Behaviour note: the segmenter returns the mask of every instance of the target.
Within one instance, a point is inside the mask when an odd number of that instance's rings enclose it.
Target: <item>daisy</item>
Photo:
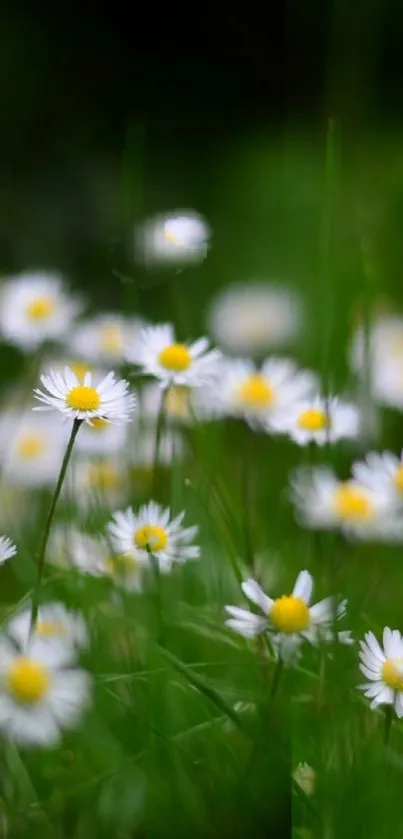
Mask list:
[[[64,567],[72,567],[83,574],[95,577],[105,577],[111,580],[118,586],[130,591],[137,591],[142,589],[143,567],[132,552],[124,555],[114,552],[106,539],[102,538],[97,538],[86,533],[82,533],[72,528],[63,528],[59,527],[54,531],[50,546],[49,555],[52,563]]]
[[[306,640],[313,644],[333,640],[332,626],[335,618],[340,619],[345,615],[347,600],[336,603],[334,598],[329,597],[309,607],[313,589],[313,578],[306,569],[299,573],[291,595],[284,595],[274,600],[267,596],[255,580],[250,579],[241,584],[245,596],[263,612],[264,617],[234,606],[225,606],[226,612],[231,616],[225,622],[229,628],[246,637],[251,638],[266,631],[269,633],[274,651],[283,661],[290,662],[298,655],[301,642]]]
[[[128,342],[132,341],[144,326],[144,322],[139,317],[124,317],[120,314],[107,312],[87,319],[78,323],[69,339],[69,347],[72,353],[78,357],[95,364],[116,366],[124,362],[125,348]]]
[[[296,767],[293,773],[293,777],[297,784],[299,785],[306,795],[310,796],[314,793],[316,785],[316,774],[313,768],[305,762],[300,762]]]
[[[76,456],[69,467],[63,492],[64,496],[75,502],[79,509],[81,507],[86,511],[93,506],[115,507],[126,499],[128,487],[128,463],[122,452],[118,457],[116,453],[98,457],[92,456]]]
[[[208,387],[200,387],[193,389],[172,384],[167,391],[164,406],[164,414],[166,421],[172,424],[188,426],[197,421],[206,421],[218,417],[217,400],[213,389]],[[161,403],[161,390],[159,385],[154,382],[145,386],[142,390],[140,399],[141,413],[147,421],[156,421]]]
[[[303,526],[320,529],[340,528],[346,536],[362,539],[377,539],[392,541],[403,537],[403,528],[396,515],[389,493],[382,486],[374,487],[367,486],[354,478],[342,481],[326,465],[312,469],[297,469],[293,474],[291,481],[291,497],[295,505],[300,522]]]
[[[92,383],[92,373],[86,373],[82,384],[70,368],[66,367],[63,374],[51,370],[48,375],[42,375],[41,380],[46,392],[34,389],[35,398],[44,403],[44,407],[38,407],[33,410],[53,410],[60,411],[67,418],[74,420],[80,420],[89,423],[95,418],[101,418],[111,422],[122,423],[131,422],[136,403],[136,397],[130,393],[128,382],[122,379],[116,379],[113,372],[108,373],[98,384]]]
[[[61,603],[56,602],[43,605],[39,608],[33,634],[39,646],[40,641],[43,645],[56,644],[69,645],[78,650],[88,645],[88,633],[85,621],[80,613],[70,611]],[[27,645],[31,636],[31,609],[26,609],[18,614],[9,621],[6,627],[6,633],[22,647]]]
[[[5,341],[16,345],[26,352],[30,352],[47,340],[59,341],[69,330],[73,321],[82,307],[80,302],[70,297],[60,276],[41,272],[29,272],[5,281],[0,289],[0,334]]]
[[[68,645],[45,645],[35,638],[28,644],[17,650],[12,642],[4,637],[0,640],[0,729],[4,735],[18,744],[48,746],[58,743],[63,729],[75,726],[90,698],[91,684],[89,674],[84,670],[71,668],[72,648]]]
[[[40,371],[40,375],[44,374],[48,375],[52,370],[62,375],[66,367],[70,368],[77,378],[82,385],[84,381],[85,374],[90,372],[92,375],[100,378],[105,376],[108,371],[96,365],[80,360],[75,357],[61,358],[63,359],[52,357],[51,359],[43,364]]]
[[[145,429],[140,432],[137,430],[132,443],[130,458],[130,463],[133,470],[145,470],[152,469],[154,465],[155,455],[155,433],[154,429]],[[186,453],[186,448],[184,440],[180,432],[169,429],[162,433],[159,443],[159,448],[158,457],[159,465],[165,466],[169,466],[175,461],[182,460]]]
[[[293,292],[284,287],[264,282],[249,282],[230,285],[213,298],[207,317],[209,329],[215,341],[227,352],[251,355],[259,355],[272,348],[282,347],[295,337],[301,328],[302,318],[302,309],[299,297]]]
[[[208,351],[209,341],[203,337],[190,344],[177,343],[173,328],[170,324],[166,324],[147,328],[141,331],[139,340],[127,348],[127,356],[128,360],[139,366],[144,374],[153,376],[159,380],[162,388],[166,388],[172,385],[191,387],[198,387],[208,384],[219,375],[218,363],[221,359],[221,353],[216,349]]]
[[[383,631],[383,649],[372,632],[367,632],[364,637],[364,641],[360,641],[360,669],[370,682],[360,686],[366,697],[371,699],[370,709],[374,709],[380,705],[392,705],[398,717],[403,717],[403,637],[399,631],[385,627]]]
[[[251,361],[242,359],[227,360],[221,364],[219,382],[216,388],[216,398],[223,412],[231,416],[245,419],[252,428],[259,427],[272,430],[271,419],[278,411],[288,410],[296,401],[308,396],[317,386],[316,377],[310,371],[298,370],[294,362],[288,359],[273,357],[265,360],[261,368],[257,368]]]
[[[76,451],[85,455],[94,456],[107,456],[118,455],[123,452],[128,442],[128,425],[119,425],[109,422],[102,418],[93,418],[91,422],[84,425],[77,438],[76,445]]]
[[[401,316],[392,314],[378,317],[370,326],[368,339],[366,338],[364,329],[360,326],[355,332],[350,349],[350,362],[352,369],[360,375],[369,374],[369,381],[372,398],[378,403],[401,409],[403,408],[403,320]],[[368,358],[366,351],[366,344],[368,340]],[[369,367],[366,371],[367,362]]]
[[[169,573],[175,563],[182,564],[188,560],[198,559],[200,552],[199,547],[191,544],[198,531],[198,526],[182,528],[182,523],[185,513],[183,512],[172,520],[169,508],[165,509],[153,501],[139,508],[138,514],[130,507],[124,512],[118,512],[114,514],[112,522],[109,526],[112,543],[118,554],[133,554],[139,562],[149,565],[150,561],[149,550],[157,558],[160,571]]]
[[[357,438],[360,432],[360,412],[356,406],[342,401],[337,397],[324,398],[318,395],[298,401],[287,408],[274,413],[270,420],[270,429],[280,433],[286,433],[293,441],[303,446],[313,442],[321,446],[342,439]]]
[[[56,421],[55,417],[44,414],[34,414],[31,410],[26,412],[8,411],[0,417],[0,461],[4,474],[10,483],[23,487],[32,488],[53,486],[57,478],[60,469],[60,465],[67,442],[66,428]]]
[[[390,495],[391,501],[400,507],[403,503],[403,450],[399,457],[390,452],[386,451],[381,453],[373,452],[369,452],[364,461],[355,462],[352,466],[351,470],[354,478],[374,492],[381,490]]]
[[[0,565],[4,564],[6,561],[16,555],[17,549],[15,545],[9,537],[2,535],[4,536],[0,536]]]
[[[198,214],[193,211],[177,211],[171,214],[161,215],[144,222],[136,231],[136,252],[140,260],[148,264],[157,263],[174,263],[179,264],[197,262],[203,259],[207,254],[210,231],[204,219]]]

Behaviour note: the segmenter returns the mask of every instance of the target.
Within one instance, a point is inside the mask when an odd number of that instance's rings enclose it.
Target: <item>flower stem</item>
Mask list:
[[[155,441],[152,483],[152,497],[154,500],[158,484],[159,464],[160,444],[164,427],[165,413],[165,406],[169,388],[162,390],[160,403],[157,416],[156,427]]]
[[[61,466],[60,471],[46,520],[37,562],[37,580],[32,600],[30,627],[30,635],[34,631],[37,618],[39,602],[39,597],[44,567],[47,546],[56,507],[63,484],[76,437],[83,420],[74,419],[71,434],[66,449]]]
[[[283,660],[279,657],[276,664],[275,670],[273,675],[273,679],[270,692],[270,703],[273,701],[278,689],[279,684],[282,673],[284,668],[284,664]]]

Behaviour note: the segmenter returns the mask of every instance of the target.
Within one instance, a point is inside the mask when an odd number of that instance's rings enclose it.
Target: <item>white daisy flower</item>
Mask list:
[[[335,598],[329,597],[309,607],[313,589],[313,578],[306,569],[299,573],[291,595],[284,595],[274,600],[267,596],[255,580],[250,579],[241,584],[245,596],[263,612],[264,617],[234,606],[226,606],[225,611],[231,616],[225,622],[230,629],[250,639],[266,631],[269,633],[275,653],[287,663],[291,663],[299,653],[300,644],[304,639],[312,644],[331,641],[334,634],[332,630],[334,619],[340,619],[345,615],[347,600],[336,603]]]
[[[217,399],[213,389],[208,387],[200,387],[192,389],[186,387],[171,385],[166,392],[164,407],[164,415],[167,423],[187,426],[192,424],[196,421],[200,422],[214,419],[220,415],[217,409]],[[140,398],[140,408],[142,416],[149,421],[156,421],[161,403],[161,387],[155,383],[151,383],[143,387]]]
[[[379,539],[383,541],[393,541],[403,538],[403,523],[400,523],[393,507],[390,494],[381,485],[377,488],[366,486],[354,478],[342,481],[326,465],[312,469],[296,469],[291,480],[291,496],[296,508],[300,522],[303,526],[319,529],[327,529],[340,528],[346,536],[361,539]]]
[[[172,520],[169,508],[165,509],[153,501],[139,508],[138,514],[130,507],[124,512],[118,512],[114,514],[112,523],[108,525],[113,545],[118,554],[133,554],[139,562],[150,565],[150,558],[147,547],[157,559],[161,572],[170,572],[174,564],[182,564],[187,561],[199,558],[200,552],[199,547],[191,544],[198,531],[198,526],[182,528],[182,523],[185,515],[184,511]]]
[[[55,644],[69,645],[78,650],[88,646],[88,633],[85,621],[80,613],[69,611],[61,602],[44,604],[39,608],[33,636],[37,642],[44,645]],[[29,643],[31,636],[31,609],[26,609],[10,619],[6,627],[6,633],[22,647],[24,647]]]
[[[91,456],[109,456],[122,453],[125,448],[128,441],[128,425],[119,425],[109,422],[102,418],[93,418],[91,422],[84,425],[80,431],[75,446],[77,453],[82,453]]]
[[[66,427],[57,422],[55,417],[44,414],[34,414],[31,410],[25,412],[7,411],[0,418],[0,461],[4,474],[10,483],[27,488],[53,486],[60,470],[60,465],[67,442]]]
[[[45,407],[38,407],[33,410],[52,410],[59,411],[71,420],[80,420],[90,423],[95,418],[101,418],[110,422],[119,423],[131,422],[136,403],[136,398],[130,391],[129,383],[122,379],[116,379],[113,372],[108,373],[106,377],[96,384],[92,382],[92,373],[86,373],[82,384],[70,368],[65,368],[63,375],[51,370],[48,375],[42,375],[41,379],[45,392],[35,388],[34,393],[36,399],[43,403]]]
[[[147,220],[137,228],[135,237],[136,253],[140,260],[147,264],[160,263],[171,263],[182,264],[198,262],[207,255],[210,232],[205,220],[197,213],[185,210],[163,215]]]
[[[129,465],[124,456],[124,452],[100,456],[75,456],[69,466],[63,490],[63,496],[69,499],[86,511],[94,506],[109,507],[115,507],[126,500],[128,488]]]
[[[367,374],[366,365],[368,361],[371,393],[374,400],[379,403],[400,409],[403,409],[403,318],[398,315],[390,314],[378,317],[370,326],[368,339],[366,337],[364,329],[360,326],[355,332],[350,349],[350,363],[353,370],[361,375]],[[368,340],[368,360],[366,356],[366,344]]]
[[[374,492],[381,491],[389,494],[392,502],[401,507],[403,503],[403,450],[399,458],[391,452],[386,451],[381,453],[373,452],[368,453],[364,461],[358,461],[353,464],[351,470],[355,479],[370,490]]]
[[[4,536],[0,536],[0,565],[4,564],[7,560],[11,558],[17,554],[17,549],[15,545],[9,537],[2,535]]]
[[[270,429],[287,435],[298,444],[303,446],[313,442],[320,446],[340,440],[358,438],[360,431],[360,412],[355,405],[345,402],[336,397],[324,398],[317,395],[309,399],[303,399],[285,409],[274,413],[270,420]]]
[[[218,365],[221,358],[221,353],[215,349],[208,351],[209,341],[203,337],[190,344],[177,343],[173,328],[170,324],[165,324],[146,328],[141,331],[139,340],[127,347],[127,356],[128,360],[139,366],[144,374],[153,376],[159,380],[162,388],[166,388],[172,385],[191,387],[199,387],[208,384],[219,375]]]
[[[250,355],[259,355],[273,348],[282,347],[295,337],[302,325],[302,310],[300,298],[296,293],[281,286],[262,282],[232,284],[214,297],[208,311],[207,322],[214,339],[226,352]]]
[[[131,444],[130,459],[131,466],[135,469],[145,469],[152,468],[154,464],[156,439],[154,429],[145,429],[140,431],[136,429],[137,431]],[[169,466],[175,461],[182,460],[186,453],[186,446],[182,435],[177,431],[167,429],[162,434],[159,443],[159,448],[158,459],[159,465]]]
[[[124,317],[120,314],[107,312],[87,319],[78,323],[69,339],[69,347],[72,353],[78,357],[98,365],[115,366],[124,363],[125,347],[129,342],[135,340],[136,336],[144,326],[144,321],[137,317]]]
[[[259,427],[272,430],[271,419],[279,411],[286,411],[297,401],[309,395],[317,386],[317,380],[314,374],[305,370],[299,370],[294,362],[288,359],[273,357],[265,360],[261,368],[257,368],[252,361],[241,359],[227,360],[220,365],[220,378],[216,388],[217,401],[221,408],[227,415],[245,419],[254,429]]]
[[[94,377],[101,378],[107,375],[108,370],[81,360],[79,360],[73,356],[68,358],[65,357],[61,359],[53,356],[41,366],[40,375],[44,374],[47,375],[52,371],[56,372],[62,375],[67,366],[75,374],[80,384],[83,384],[86,373],[91,373]]]
[[[35,639],[18,652],[10,641],[3,637],[0,641],[0,729],[4,735],[18,744],[46,746],[58,743],[63,729],[75,727],[90,699],[91,681],[88,673],[81,669],[71,669],[71,663],[73,652],[71,646],[56,645],[46,645]]]
[[[0,287],[0,334],[5,341],[16,345],[26,352],[31,351],[47,340],[58,341],[68,332],[74,319],[82,308],[81,303],[69,296],[60,276],[41,272],[28,272],[7,280]]]
[[[129,591],[137,591],[142,589],[144,567],[133,554],[119,554],[113,551],[105,538],[98,538],[71,528],[66,529],[59,526],[54,530],[49,549],[49,557],[52,564],[63,567],[71,567],[85,575],[96,577],[106,577],[112,580],[116,585]]]
[[[392,705],[398,717],[403,717],[403,637],[399,631],[385,627],[383,631],[383,649],[372,632],[367,632],[364,637],[364,641],[360,641],[360,669],[370,682],[360,686],[366,697],[371,699],[370,709],[373,709],[381,705]]]

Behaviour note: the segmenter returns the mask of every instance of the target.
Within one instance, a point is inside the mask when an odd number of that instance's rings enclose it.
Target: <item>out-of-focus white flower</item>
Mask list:
[[[386,451],[381,453],[373,452],[369,452],[364,461],[355,462],[352,466],[351,470],[354,477],[361,484],[374,492],[380,491],[390,494],[391,502],[396,504],[401,508],[403,504],[403,451],[399,457],[390,452]]]
[[[293,773],[293,777],[297,784],[299,785],[306,795],[311,796],[315,792],[316,780],[316,774],[313,768],[305,762],[300,762],[297,766]]]
[[[54,416],[35,414],[31,411],[24,412],[10,411],[0,416],[0,461],[6,477],[9,482],[19,486],[28,488],[49,486],[54,485],[59,472],[65,447],[67,442],[66,427],[57,422]]]
[[[70,420],[80,420],[91,423],[94,418],[100,418],[112,422],[120,423],[131,422],[136,403],[136,397],[131,393],[129,383],[122,379],[116,379],[114,373],[110,372],[101,381],[96,384],[92,382],[92,373],[86,373],[82,384],[70,368],[65,368],[64,373],[60,374],[51,370],[48,375],[42,375],[41,380],[45,390],[34,389],[34,396],[44,405],[33,409],[39,411],[57,410]]]
[[[155,458],[155,449],[156,437],[154,429],[137,429],[131,444],[130,461],[133,468],[146,469],[153,466]],[[184,456],[186,452],[186,448],[184,440],[180,432],[167,429],[162,434],[159,443],[158,461],[159,465],[170,466],[174,461],[181,460]]]
[[[62,376],[67,366],[75,374],[80,384],[83,384],[86,373],[90,373],[99,379],[103,378],[107,374],[108,370],[94,365],[76,358],[55,358],[53,355],[49,360],[43,363],[40,370],[40,376],[43,374],[48,375],[52,370]]]
[[[403,538],[403,522],[397,513],[396,508],[392,502],[390,493],[383,485],[373,486],[365,485],[354,478],[345,481],[339,480],[330,468],[324,466],[313,469],[296,469],[291,478],[291,496],[296,508],[302,526],[318,529],[327,529],[340,528],[346,536],[365,540],[398,541]]]
[[[60,341],[71,328],[72,322],[82,308],[82,303],[69,295],[60,276],[43,272],[27,272],[3,282],[0,288],[0,334],[4,341],[14,344],[26,352],[30,352],[47,340]]]
[[[370,708],[374,709],[381,705],[392,705],[399,718],[403,716],[403,637],[399,631],[385,627],[383,631],[383,649],[372,632],[367,632],[364,637],[364,641],[360,641],[360,671],[370,680],[366,684],[359,686],[364,692],[364,696],[371,699]]]
[[[198,559],[200,552],[200,547],[191,544],[198,531],[198,526],[183,528],[182,523],[185,513],[183,512],[172,520],[170,510],[152,501],[148,504],[142,506],[136,514],[130,507],[125,511],[115,513],[109,529],[114,546],[118,554],[133,554],[138,561],[148,566],[150,562],[149,550],[156,557],[161,572],[170,572],[173,565],[177,563],[182,564],[188,560]]]
[[[122,453],[128,441],[128,425],[119,425],[108,422],[104,419],[100,418],[94,418],[91,422],[84,425],[77,436],[76,447],[76,451],[86,455],[107,456]]]
[[[164,405],[164,415],[167,423],[182,425],[192,425],[195,421],[200,422],[215,419],[220,415],[217,404],[217,400],[213,389],[208,387],[201,387],[192,389],[173,385],[167,390]],[[151,423],[156,421],[161,404],[161,387],[155,383],[150,383],[143,388],[140,397],[140,411],[143,418]]]
[[[219,376],[219,363],[221,359],[221,352],[215,349],[208,351],[209,341],[203,337],[190,344],[177,342],[172,324],[165,324],[157,326],[148,327],[141,331],[139,339],[127,347],[127,357],[129,361],[139,366],[144,374],[158,378],[163,389],[174,385],[191,388],[208,385]]]
[[[326,399],[318,395],[308,399],[303,399],[274,414],[270,419],[270,428],[276,432],[286,434],[299,445],[306,445],[313,442],[319,445],[335,442],[341,439],[352,439],[358,437],[360,430],[360,412],[355,405],[345,402],[336,397]]]
[[[128,487],[128,462],[122,451],[119,457],[116,453],[100,457],[79,455],[74,458],[69,466],[63,490],[63,496],[73,501],[78,510],[82,509],[86,512],[93,507],[116,507],[123,503],[126,499]]]
[[[137,317],[124,317],[120,314],[108,313],[92,317],[78,323],[69,339],[69,349],[76,356],[97,365],[106,366],[114,366],[124,363],[125,345],[136,340],[136,336],[144,326],[144,321]]]
[[[145,566],[132,554],[121,554],[114,552],[106,539],[98,538],[71,528],[65,528],[58,526],[53,532],[50,543],[49,552],[49,558],[52,564],[59,566],[73,568],[85,575],[97,577],[106,577],[119,587],[131,591],[141,591]]]
[[[59,644],[72,646],[73,650],[78,650],[87,646],[88,642],[88,633],[85,621],[80,613],[70,611],[60,602],[43,604],[39,609],[34,629],[31,636],[31,609],[26,609],[13,617],[8,623],[6,627],[7,634],[23,647],[27,645],[32,636],[39,644],[55,646]]]
[[[276,431],[277,429],[271,425],[271,419],[280,411],[287,411],[293,404],[317,390],[317,378],[312,372],[298,369],[295,363],[290,359],[273,357],[266,359],[259,369],[252,362],[245,359],[226,360],[221,363],[219,381],[215,388],[217,403],[221,410],[228,415],[245,419],[253,427]]]
[[[403,409],[403,317],[391,314],[379,317],[370,325],[367,337],[363,327],[359,327],[354,334],[350,349],[350,363],[353,370],[363,376],[368,374],[371,393],[374,400],[379,403],[400,409]]]
[[[34,638],[18,652],[15,647],[4,635],[0,641],[0,728],[5,736],[19,744],[47,746],[55,744],[59,741],[62,729],[76,726],[90,697],[91,685],[89,674],[85,670],[72,668],[72,645],[46,645]]]
[[[269,632],[274,652],[287,663],[291,663],[299,656],[301,641],[305,640],[315,645],[321,642],[333,640],[332,625],[335,617],[340,620],[346,613],[346,601],[335,602],[334,597],[329,597],[309,607],[313,589],[313,578],[306,569],[299,573],[291,595],[284,595],[274,600],[267,596],[255,580],[250,579],[241,584],[245,596],[263,612],[263,617],[236,606],[226,606],[225,610],[230,617],[225,622],[230,629],[248,638],[252,638],[266,631]]]
[[[0,565],[4,564],[6,561],[16,555],[17,549],[15,545],[9,537],[5,536],[0,536]]]
[[[214,339],[226,352],[250,355],[259,355],[269,350],[283,347],[295,337],[302,325],[302,309],[299,295],[283,286],[262,282],[232,284],[213,298],[208,311],[207,320],[209,329]]]
[[[179,264],[199,262],[207,255],[210,233],[207,223],[201,216],[193,211],[186,210],[178,211],[169,214],[160,215],[145,221],[142,225],[137,228],[135,238],[135,253],[139,260],[148,265],[163,263],[174,263]]]

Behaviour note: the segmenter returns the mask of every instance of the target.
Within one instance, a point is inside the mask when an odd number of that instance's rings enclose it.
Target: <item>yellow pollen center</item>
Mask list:
[[[174,372],[182,372],[186,370],[190,367],[192,360],[191,354],[185,344],[175,343],[164,348],[159,354],[158,359],[160,364],[167,369]]]
[[[79,385],[72,388],[68,393],[66,397],[66,405],[72,409],[85,412],[86,411],[90,412],[98,410],[101,403],[101,399],[99,394],[95,388],[83,385]]]
[[[54,620],[38,619],[35,629],[36,633],[44,637],[58,637],[67,635],[67,630],[66,626],[62,621],[58,620]]]
[[[272,404],[274,399],[274,392],[273,388],[267,380],[260,373],[255,373],[248,377],[240,387],[238,393],[240,403],[248,407],[259,409],[269,408]]]
[[[403,658],[392,658],[385,661],[382,667],[382,677],[385,684],[397,691],[403,691]]]
[[[270,612],[270,619],[275,628],[280,632],[285,633],[295,633],[300,632],[308,628],[310,624],[310,616],[309,609],[305,602],[299,597],[292,595],[284,595],[274,601],[273,605]]]
[[[100,342],[101,348],[105,351],[113,354],[118,353],[122,350],[123,342],[122,330],[118,324],[109,324],[104,326],[101,333]]]
[[[86,373],[90,372],[90,368],[86,364],[79,362],[74,362],[69,365],[70,368],[76,376],[81,385],[83,384]]]
[[[55,304],[51,297],[44,296],[43,297],[39,297],[33,300],[26,306],[26,313],[30,319],[36,321],[44,320],[52,315],[55,310]]]
[[[187,419],[190,415],[189,392],[188,388],[175,387],[173,386],[169,388],[166,398],[165,408],[168,415],[182,419]]]
[[[147,549],[147,547],[154,553],[161,551],[166,547],[168,539],[165,529],[163,527],[156,525],[144,525],[135,532],[134,541],[135,546],[141,549]]]
[[[45,450],[45,445],[43,437],[40,435],[32,433],[33,434],[27,434],[21,437],[17,445],[17,449],[18,453],[22,459],[33,460],[42,454]]]
[[[301,430],[312,432],[321,431],[326,429],[328,425],[328,418],[325,412],[320,409],[313,408],[305,410],[301,413],[298,419],[298,425]]]
[[[101,418],[93,418],[91,421],[91,426],[88,426],[91,428],[95,430],[102,430],[111,425],[110,424],[110,423],[105,420]]]
[[[351,485],[349,482],[340,485],[335,492],[333,506],[338,516],[342,519],[350,521],[357,520],[368,520],[372,518],[373,512],[373,506],[370,500],[364,492]]]
[[[167,243],[171,245],[177,246],[181,243],[180,242],[177,236],[170,230],[166,227],[165,226],[164,233],[164,237]]]
[[[394,477],[394,481],[396,488],[399,492],[403,493],[403,465],[401,465],[397,470],[395,475]]]
[[[47,668],[41,663],[33,659],[23,656],[16,659],[9,668],[5,675],[5,681],[8,689],[16,699],[23,703],[32,704],[44,698],[50,686],[50,674]]]
[[[94,462],[88,465],[87,481],[90,486],[102,491],[108,491],[116,489],[119,485],[120,481],[120,471],[111,463]]]

